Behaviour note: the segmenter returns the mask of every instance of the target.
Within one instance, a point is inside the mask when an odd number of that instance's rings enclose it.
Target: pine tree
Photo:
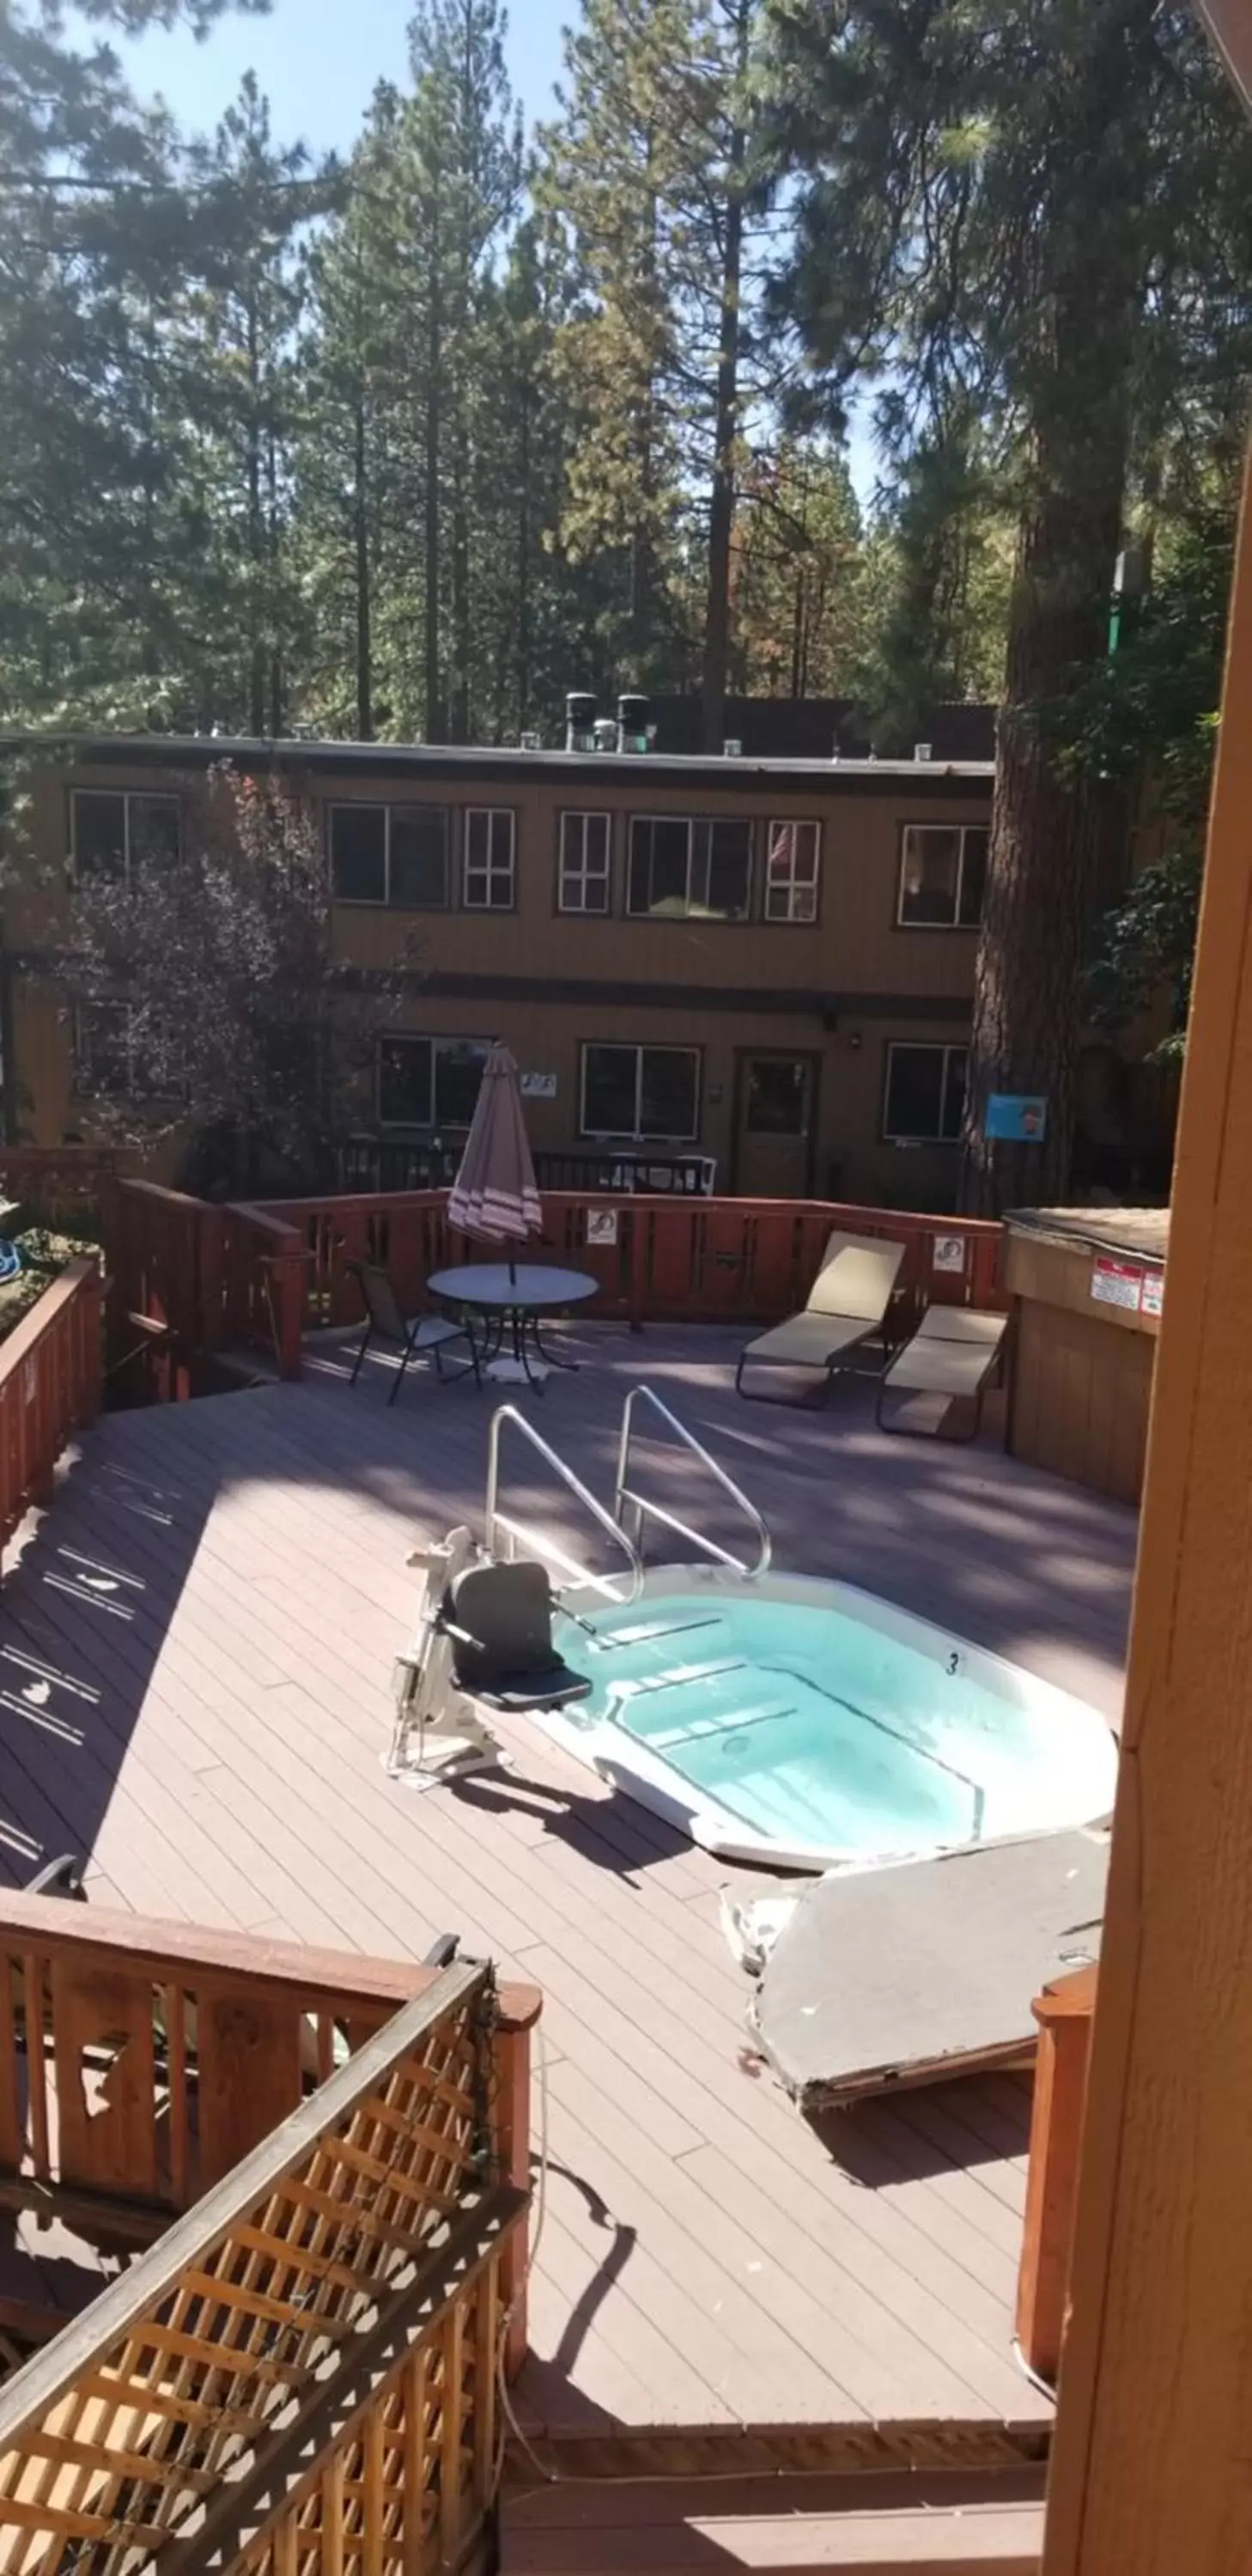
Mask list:
[[[910,0],[780,0],[774,19],[780,72],[778,142],[811,172],[797,206],[797,245],[783,292],[812,358],[844,382],[865,362],[890,369],[920,442],[962,405],[991,421],[1013,474],[1018,531],[987,892],[980,946],[965,1139],[967,1205],[990,1213],[1014,1199],[1063,1196],[1068,1180],[1088,922],[1117,815],[1099,778],[1057,757],[1049,714],[1105,649],[1116,556],[1139,474],[1197,361],[1229,371],[1231,343],[1247,339],[1249,147],[1188,10],[1148,0],[979,0],[963,9]],[[991,1092],[1042,1092],[1049,1103],[1045,1146],[996,1146],[984,1134]]]

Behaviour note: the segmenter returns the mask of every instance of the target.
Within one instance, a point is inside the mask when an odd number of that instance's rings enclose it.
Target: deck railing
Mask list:
[[[902,1323],[929,1301],[999,1306],[1000,1226],[985,1221],[923,1217],[906,1212],[815,1201],[718,1199],[633,1199],[583,1192],[543,1193],[543,1251],[598,1277],[601,1294],[593,1313],[630,1321],[717,1320],[767,1321],[802,1305],[833,1228],[900,1241],[906,1248],[898,1290]],[[360,1313],[360,1294],[346,1267],[353,1260],[374,1259],[389,1269],[402,1304],[421,1305],[431,1273],[453,1261],[484,1257],[482,1248],[449,1233],[444,1192],[426,1191],[271,1203],[265,1213],[304,1232],[304,1310],[306,1328],[354,1321]]]
[[[1059,2373],[1066,2323],[1080,2153],[1097,1970],[1090,1965],[1047,1985],[1032,2006],[1039,2029],[1034,2085],[1026,2210],[1017,2302],[1017,2339],[1024,2360],[1041,2378],[1054,2385]]]
[[[401,1302],[412,1312],[427,1302],[429,1276],[448,1263],[483,1257],[482,1248],[449,1231],[444,1190],[325,1196],[218,1207],[125,1179],[117,1185],[114,1236],[107,1248],[117,1310],[166,1330],[186,1356],[240,1346],[264,1353],[285,1377],[299,1375],[302,1333],[359,1320],[362,1300],[348,1265],[366,1259],[387,1267]],[[892,1315],[901,1333],[931,1301],[999,1307],[1002,1229],[995,1223],[831,1202],[716,1198],[626,1198],[606,1192],[543,1192],[543,1254],[593,1274],[601,1287],[593,1313],[639,1326],[651,1321],[770,1321],[803,1305],[831,1229],[883,1237],[906,1248]]]
[[[31,1505],[50,1499],[56,1462],[75,1428],[93,1421],[99,1406],[103,1367],[100,1270],[94,1256],[84,1256],[68,1264],[0,1345],[0,1549],[6,1544]]]
[[[0,1903],[0,2201],[58,2216],[104,2243],[148,2249],[0,2389],[0,2571],[91,2567],[114,2576],[172,2546],[191,2516],[219,2566],[342,2566],[344,2547],[378,2567],[394,2556],[417,2571],[461,2562],[481,2522],[497,2467],[497,2375],[523,2355],[529,2036],[539,1998],[470,1963],[444,1970],[380,1963],[113,1916],[46,1897],[4,1896]]]

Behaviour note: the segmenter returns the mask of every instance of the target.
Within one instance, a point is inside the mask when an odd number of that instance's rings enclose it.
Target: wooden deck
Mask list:
[[[518,1774],[417,1796],[386,1782],[390,1663],[412,1615],[411,1541],[481,1513],[488,1400],[415,1371],[391,1411],[384,1359],[349,1394],[340,1346],[322,1343],[303,1382],[104,1419],[62,1479],[54,1503],[11,1561],[0,1600],[0,1865],[15,1883],[59,1849],[90,1853],[89,1889],[140,1911],[398,1955],[419,1955],[444,1928],[544,1990],[547,2070],[535,2135],[546,2161],[546,2208],[531,2301],[533,2352],[520,2389],[522,2420],[555,2434],[704,2427],[1038,2422],[1049,2410],[1012,2359],[1011,2318],[1024,2186],[1027,2088],[1009,2077],[937,2087],[807,2127],[750,2056],[743,2019],[748,1990],[718,1930],[717,1887],[733,1875],[568,1761],[524,1720],[506,1727]],[[1117,1710],[1135,1530],[1130,1512],[1016,1466],[995,1450],[887,1440],[874,1430],[865,1388],[844,1387],[823,1415],[737,1402],[728,1365],[737,1337],[714,1328],[598,1329],[569,1335],[585,1366],[525,1401],[552,1442],[606,1498],[621,1394],[641,1375],[712,1445],[768,1515],[781,1565],[861,1580]],[[533,1494],[549,1526],[583,1539],[560,1499]],[[701,1509],[692,1467],[684,1507]]]

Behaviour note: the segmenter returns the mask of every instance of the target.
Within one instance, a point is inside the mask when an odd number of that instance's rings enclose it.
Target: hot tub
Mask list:
[[[639,1598],[626,1606],[589,1594],[564,1596],[577,1615],[558,1622],[560,1651],[594,1682],[590,1699],[540,1721],[572,1752],[717,1855],[776,1866],[864,1868],[1009,1836],[1095,1821],[1112,1808],[1117,1755],[1114,1734],[1098,1711],[1005,1660],[857,1588],[832,1581],[774,1574],[753,1582],[719,1566],[650,1569]]]

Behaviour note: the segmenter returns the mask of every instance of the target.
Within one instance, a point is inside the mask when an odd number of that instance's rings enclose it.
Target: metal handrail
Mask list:
[[[589,1586],[615,1602],[631,1604],[639,1599],[643,1586],[643,1565],[639,1550],[624,1530],[514,1405],[503,1405],[492,1414],[489,1431],[485,1524],[486,1547],[493,1557],[497,1552],[497,1532],[504,1532],[511,1542],[518,1541],[553,1560],[578,1583]],[[590,1571],[546,1535],[500,1511],[498,1503],[500,1435],[504,1423],[512,1423],[629,1559],[631,1588],[625,1595],[614,1581]]]
[[[772,1549],[768,1528],[757,1508],[711,1454],[649,1386],[640,1383],[630,1390],[624,1401],[619,1440],[614,1509],[617,1524],[624,1529],[623,1506],[629,1504],[638,1513],[640,1537],[645,1516],[658,1521],[719,1562],[752,1580],[763,1576],[770,1568]],[[758,1543],[757,1563],[750,1565],[700,1531],[691,1528],[664,1507],[632,1488],[628,1481],[634,1409],[641,1398],[659,1415],[667,1427],[699,1460],[752,1524]]]

